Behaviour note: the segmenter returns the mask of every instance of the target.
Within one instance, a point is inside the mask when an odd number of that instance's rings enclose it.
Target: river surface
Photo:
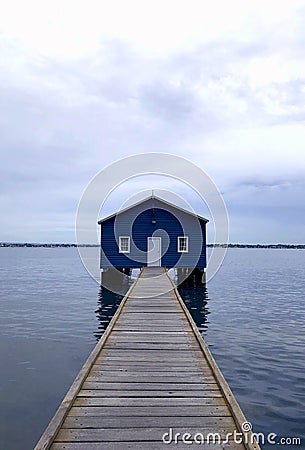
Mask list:
[[[181,288],[180,292],[203,336],[255,432],[264,434],[266,440],[269,433],[276,433],[275,443],[281,438],[300,437],[302,444],[297,446],[288,445],[289,439],[281,448],[305,448],[305,250],[265,249],[229,249],[222,267],[217,274],[206,286]],[[113,315],[121,297],[101,289],[86,272],[75,248],[0,248],[0,450],[31,450],[34,446],[84,362]],[[267,443],[261,447],[269,450],[275,446]]]

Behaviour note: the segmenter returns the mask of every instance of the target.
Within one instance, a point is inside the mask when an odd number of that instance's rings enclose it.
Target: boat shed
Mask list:
[[[208,220],[191,212],[176,206],[152,194],[151,196],[97,222],[101,228],[101,248],[100,265],[101,269],[114,268],[121,270],[139,268],[146,266],[157,266],[169,268],[187,268],[205,270],[206,266],[206,225]]]

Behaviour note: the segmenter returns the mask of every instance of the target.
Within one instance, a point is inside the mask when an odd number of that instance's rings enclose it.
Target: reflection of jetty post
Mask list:
[[[190,286],[198,285],[207,283],[206,282],[206,274],[205,270],[200,269],[196,268],[195,269],[187,268],[177,268],[176,270],[177,282],[178,285],[183,284]]]

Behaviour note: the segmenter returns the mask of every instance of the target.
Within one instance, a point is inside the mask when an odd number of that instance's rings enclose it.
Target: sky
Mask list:
[[[93,177],[107,166],[127,156],[153,152],[168,153],[186,158],[205,171],[218,187],[227,207],[230,226],[230,242],[257,243],[305,243],[305,125],[305,1],[291,0],[220,1],[190,0],[119,1],[87,0],[11,1],[2,6],[0,18],[0,126],[1,130],[0,149],[1,156],[0,177],[0,241],[29,242],[75,242],[75,220],[78,204],[84,190]],[[182,195],[200,214],[204,209],[191,188],[169,178],[145,175],[128,181],[109,196],[108,209],[114,211],[132,195],[158,187]]]

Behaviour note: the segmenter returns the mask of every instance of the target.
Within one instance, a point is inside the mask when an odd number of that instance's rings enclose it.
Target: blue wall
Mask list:
[[[161,237],[162,247],[162,254],[161,265],[168,268],[175,267],[206,268],[206,222],[195,216],[169,205],[155,199],[149,199],[101,223],[101,268],[109,267],[113,266],[119,268],[125,267],[136,268],[147,265],[147,238],[150,236],[157,236]],[[126,254],[119,253],[118,242],[118,236],[132,236],[130,253]],[[177,248],[177,237],[186,235],[189,236],[189,244],[188,253],[178,253]],[[156,224],[151,223],[153,219]]]

